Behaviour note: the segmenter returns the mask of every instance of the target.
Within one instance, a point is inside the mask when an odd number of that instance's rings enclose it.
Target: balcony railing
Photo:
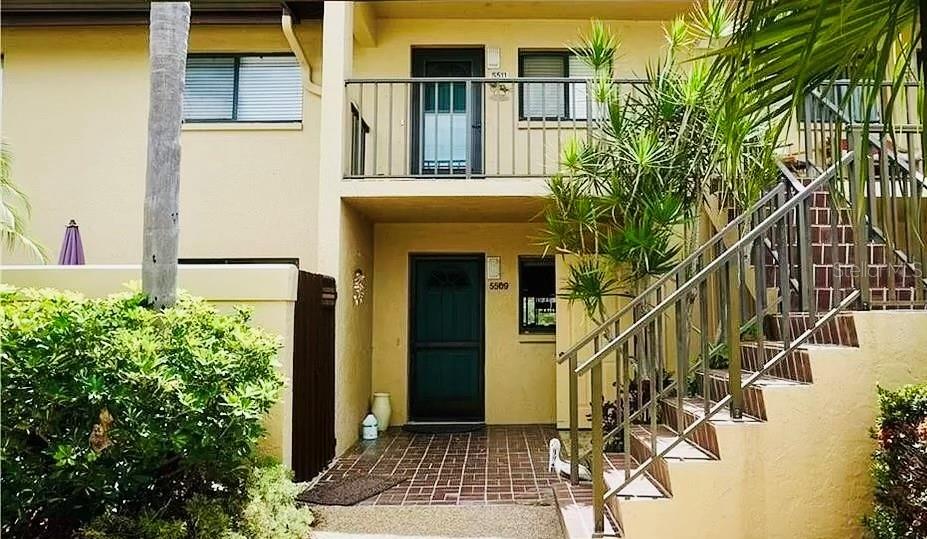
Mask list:
[[[350,153],[344,173],[345,179],[416,179],[539,178],[548,177],[558,170],[562,150],[570,139],[588,136],[595,119],[603,116],[603,111],[591,98],[592,82],[585,79],[567,78],[412,78],[408,79],[358,79],[346,81],[346,91],[351,110],[346,142]],[[617,80],[621,92],[636,92],[645,82],[637,79]]]

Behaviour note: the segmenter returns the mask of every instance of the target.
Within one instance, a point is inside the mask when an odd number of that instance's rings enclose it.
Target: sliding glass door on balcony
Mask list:
[[[462,79],[483,76],[483,49],[413,49],[413,77],[423,79],[412,84],[411,109],[412,142],[410,156],[412,173],[416,175],[482,175],[482,86]]]

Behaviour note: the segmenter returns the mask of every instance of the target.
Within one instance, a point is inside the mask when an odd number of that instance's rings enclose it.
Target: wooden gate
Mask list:
[[[331,277],[300,271],[295,309],[292,383],[293,395],[293,466],[296,481],[306,481],[316,476],[335,457],[334,415],[335,411],[335,347],[335,309],[336,293],[335,280]]]

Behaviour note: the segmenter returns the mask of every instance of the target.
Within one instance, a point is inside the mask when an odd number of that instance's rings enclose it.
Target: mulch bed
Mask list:
[[[330,481],[320,482],[297,496],[297,500],[309,504],[347,506],[353,505],[387,490],[409,479],[408,476],[399,475],[383,476],[359,475]]]

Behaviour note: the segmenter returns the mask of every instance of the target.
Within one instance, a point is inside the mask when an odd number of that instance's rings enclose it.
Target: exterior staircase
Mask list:
[[[572,481],[554,488],[566,537],[767,537],[761,531],[779,509],[756,505],[758,524],[738,530],[736,519],[725,519],[726,507],[749,505],[752,496],[796,482],[795,504],[808,495],[788,473],[788,458],[808,461],[841,451],[838,442],[821,436],[814,428],[822,420],[814,406],[840,392],[840,378],[834,376],[834,358],[859,356],[860,343],[852,310],[926,308],[927,282],[923,273],[925,252],[898,221],[897,210],[904,203],[919,203],[927,188],[923,178],[876,137],[864,142],[857,136],[850,148],[818,160],[830,166],[805,163],[806,177],[782,164],[782,182],[736,216],[676,267],[566,351],[557,360],[570,365],[570,462],[589,462],[593,481]],[[600,406],[591,406],[591,450],[580,451],[578,384],[591,386],[591,402],[615,401],[619,425],[606,433]],[[865,187],[849,180],[862,163],[853,147],[867,151],[876,172]],[[820,537],[810,530],[781,522],[768,530],[794,529],[791,537]],[[746,478],[758,475],[779,485],[745,484]],[[614,365],[614,382],[604,379],[603,363]],[[826,134],[805,131],[805,139],[826,140]],[[830,115],[835,109],[830,103],[819,103]],[[822,388],[816,377],[819,370],[824,373]],[[779,444],[780,454],[768,452]]]

